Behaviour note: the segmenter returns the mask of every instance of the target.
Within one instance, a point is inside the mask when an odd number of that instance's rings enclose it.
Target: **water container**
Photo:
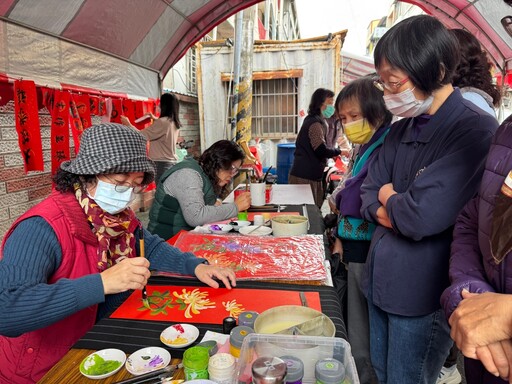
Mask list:
[[[277,180],[278,184],[288,184],[288,175],[294,160],[295,143],[284,143],[282,144],[277,144],[277,174],[278,178]]]

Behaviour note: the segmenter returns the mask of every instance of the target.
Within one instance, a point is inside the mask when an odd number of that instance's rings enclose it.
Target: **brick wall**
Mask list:
[[[180,102],[180,120],[182,124],[180,131],[180,136],[185,140],[194,140],[194,146],[188,150],[189,154],[197,158],[200,154],[200,144],[199,121],[198,103],[197,98],[176,94]]]
[[[50,136],[51,117],[46,109],[39,111],[44,162],[44,172],[34,172],[24,173],[22,157],[19,149],[14,116],[14,105],[12,101],[0,108],[0,243],[4,235],[16,218],[50,194],[51,190]],[[194,147],[190,149],[189,153],[197,156],[200,152],[199,123],[197,99],[185,96],[180,98],[180,119],[183,125],[180,136],[187,140],[194,139]],[[133,207],[136,211],[140,209],[147,210],[151,205],[154,192],[150,192],[134,202]],[[101,122],[99,118],[93,116],[93,124]]]

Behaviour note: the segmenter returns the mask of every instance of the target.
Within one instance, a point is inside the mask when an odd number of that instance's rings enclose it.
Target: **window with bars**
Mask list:
[[[297,133],[297,98],[298,100],[297,86],[298,78],[280,78],[276,79],[253,80],[252,111],[252,137],[273,139],[290,138],[294,138]],[[228,83],[225,83],[226,91],[228,95]]]

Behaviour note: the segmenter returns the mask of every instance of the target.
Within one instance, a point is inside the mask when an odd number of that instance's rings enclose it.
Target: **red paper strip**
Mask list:
[[[210,264],[234,269],[237,280],[270,280],[317,281],[324,282],[327,276],[324,264],[325,254],[322,235],[314,235],[285,237],[229,235],[219,235],[201,234],[193,232],[181,232],[174,246],[185,252],[192,252],[199,257],[207,259]]]
[[[132,125],[135,120],[135,104],[133,100],[127,99],[123,99],[122,103],[122,107],[123,115],[127,117],[132,123]]]
[[[140,130],[145,128],[151,120],[144,121],[139,123],[135,123],[135,120],[141,117],[147,112],[145,108],[145,105],[143,101],[138,100],[133,104],[135,104],[134,109],[134,119],[133,123],[136,128]]]
[[[112,99],[112,108],[110,121],[114,123],[121,123],[121,119],[120,118],[122,114],[122,99]]]
[[[80,95],[74,97],[76,104],[77,109],[82,125],[83,130],[87,129],[92,125],[90,109],[90,103],[88,95]]]
[[[77,154],[79,150],[80,142],[83,131],[83,127],[81,119],[78,111],[76,102],[78,98],[78,95],[72,95],[70,98],[70,120],[73,138],[74,142],[75,154]]]
[[[237,318],[242,311],[255,311],[259,313],[274,307],[284,305],[301,305],[299,291],[250,289],[238,288],[230,290],[223,288],[216,289],[207,287],[147,286],[148,298],[150,302],[151,310],[144,307],[140,290],[133,292],[130,296],[110,317],[129,319],[214,324],[220,324],[225,317],[230,316]],[[319,292],[304,292],[309,307],[321,311]]]
[[[99,115],[99,98],[96,96],[89,96],[89,106],[90,114],[93,115]]]
[[[27,80],[16,80],[14,83],[16,128],[18,135],[18,143],[23,157],[25,174],[29,171],[43,171],[44,167],[38,110],[38,105],[35,82]]]
[[[51,154],[52,174],[55,174],[62,162],[70,159],[69,126],[70,102],[70,94],[66,91],[60,91],[56,90],[54,93],[52,113],[51,138]]]

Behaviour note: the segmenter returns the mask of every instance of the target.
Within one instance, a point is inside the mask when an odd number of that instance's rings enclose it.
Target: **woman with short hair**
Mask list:
[[[477,192],[492,137],[498,125],[496,119],[463,98],[459,90],[451,85],[459,60],[459,52],[455,39],[439,20],[426,14],[408,18],[395,25],[379,40],[374,53],[375,65],[379,77],[374,84],[384,92],[384,101],[389,112],[404,118],[392,125],[375,161],[370,164],[367,176],[362,186],[362,214],[365,219],[377,224],[373,234],[362,283],[369,307],[371,360],[380,383],[435,383],[451,345],[450,330],[440,303],[441,293],[449,285],[448,268],[453,228],[457,215],[467,201]]]

